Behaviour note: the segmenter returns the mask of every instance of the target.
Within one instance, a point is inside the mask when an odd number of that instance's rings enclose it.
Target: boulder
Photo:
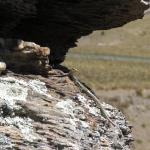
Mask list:
[[[56,73],[46,78],[39,75],[24,75],[18,74],[8,71],[7,74],[0,77],[0,149],[17,149],[21,150],[25,149],[50,150],[80,150],[84,149],[91,150],[97,150],[101,149],[106,150],[113,150],[117,149],[126,150],[130,149],[131,144],[133,140],[131,134],[131,127],[121,112],[117,109],[103,102],[102,105],[109,117],[116,125],[115,127],[105,118],[93,100],[87,95],[66,75],[62,76],[60,70],[53,70]]]

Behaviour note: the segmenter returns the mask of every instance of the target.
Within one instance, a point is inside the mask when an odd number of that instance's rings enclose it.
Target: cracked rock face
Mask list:
[[[46,78],[39,76],[29,75],[31,76],[24,76],[12,74],[8,74],[5,76],[1,76],[0,79],[0,149],[19,149],[56,150],[56,149],[63,150],[97,150],[101,149],[106,150],[121,149],[126,150],[130,149],[130,145],[132,140],[131,132],[131,128],[122,113],[115,108],[111,106],[104,103],[102,104],[106,111],[109,116],[112,120],[120,129],[111,125],[103,116],[100,111],[96,106],[93,100],[79,90],[79,89],[67,76],[63,77],[52,77]]]

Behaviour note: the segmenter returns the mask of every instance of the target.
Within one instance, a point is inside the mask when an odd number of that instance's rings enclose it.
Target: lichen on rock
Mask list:
[[[1,103],[6,104],[8,107],[13,109],[15,106],[16,108],[15,101],[19,100],[20,101],[26,101],[26,100],[28,93],[28,89],[25,87],[24,87],[23,83],[25,83],[14,78],[8,77],[6,78],[0,78],[0,98],[2,99]]]
[[[103,116],[100,111],[97,107],[93,100],[84,93],[83,94],[71,79],[67,76],[60,77],[52,76],[45,78],[41,76],[31,75],[25,75],[27,76],[6,73],[8,74],[0,77],[0,143],[2,140],[2,145],[3,149],[25,149],[54,150],[58,149],[71,150],[79,150],[86,149],[90,150],[103,149],[122,149],[126,150],[130,149],[130,145],[132,140],[131,129],[122,113],[115,108],[107,104],[103,103],[103,106],[107,112],[109,116],[120,128],[120,130],[116,127],[112,126]],[[59,87],[64,87],[63,89]],[[122,135],[120,132],[121,129]],[[62,95],[61,93],[65,93]]]

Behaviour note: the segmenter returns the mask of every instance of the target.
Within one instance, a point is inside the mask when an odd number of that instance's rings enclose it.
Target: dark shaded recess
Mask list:
[[[38,43],[44,46],[49,46],[51,49],[50,64],[56,65],[64,61],[65,56],[69,48],[76,46],[76,41],[82,36],[90,34],[93,30],[103,30],[121,26],[133,20],[143,17],[144,11],[147,7],[143,4],[139,2],[142,0],[31,0],[5,0],[0,0],[0,37],[7,38],[13,38],[22,39],[28,41],[33,41]]]

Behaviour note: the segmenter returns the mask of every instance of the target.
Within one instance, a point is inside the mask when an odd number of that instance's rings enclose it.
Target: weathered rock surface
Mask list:
[[[14,72],[26,74],[29,73],[46,75],[51,68],[49,64],[49,60],[48,57],[50,53],[50,49],[47,47],[42,47],[32,42],[26,42],[22,40],[5,39],[1,38],[0,39],[0,46],[1,44],[0,53],[0,73],[3,72],[5,72],[6,68],[9,69]]]
[[[96,30],[100,30],[109,29],[121,26],[131,21],[142,18],[144,16],[144,12],[149,6],[148,0],[31,0],[0,0],[0,19],[1,17],[0,26],[0,37],[7,38],[14,38],[21,39],[27,41],[33,41],[42,45],[44,45],[51,47],[50,63],[55,65],[61,63],[64,59],[65,55],[69,48],[76,46],[76,41],[82,36],[87,35]]]
[[[41,76],[29,75],[24,76],[10,72],[5,75],[0,77],[0,149],[7,150],[7,149],[34,150],[34,149],[41,150],[98,150],[111,150],[115,149],[126,150],[130,149],[130,145],[132,140],[131,129],[123,114],[115,108],[104,103],[103,106],[111,119],[120,129],[111,125],[103,116],[92,99],[85,94],[81,92],[75,84],[68,76],[58,77],[60,71],[55,70],[55,75],[45,78]]]

